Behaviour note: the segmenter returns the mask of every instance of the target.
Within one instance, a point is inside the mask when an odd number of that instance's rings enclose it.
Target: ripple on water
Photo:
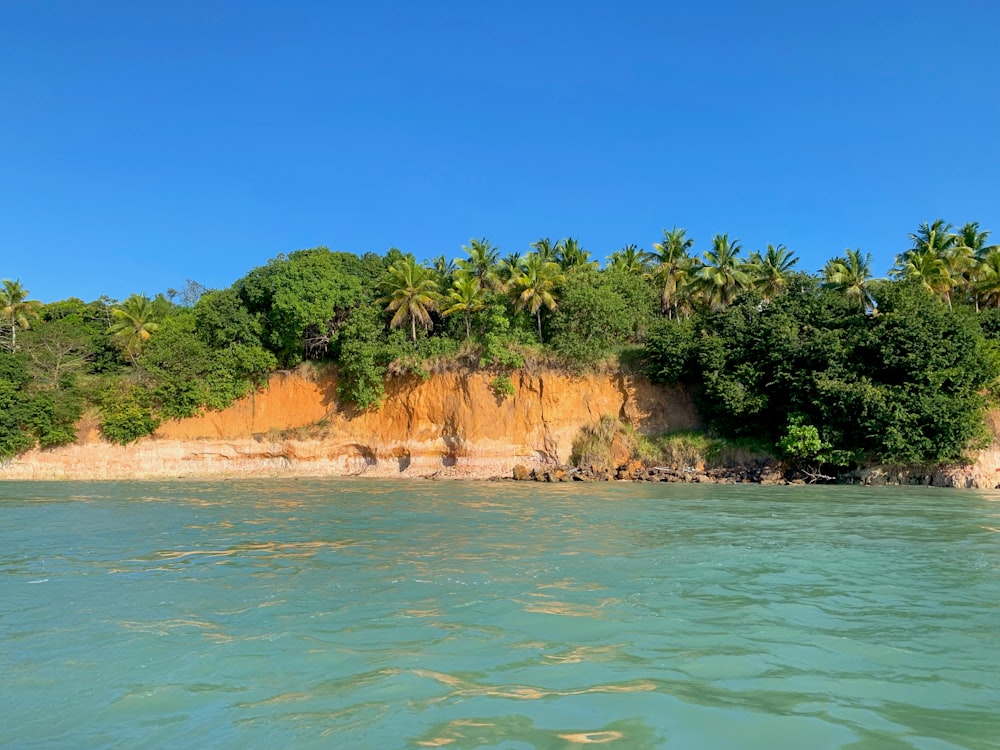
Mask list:
[[[3,636],[0,747],[441,747],[800,748],[997,748],[1000,705],[1000,551],[995,494],[916,492],[904,489],[593,486],[317,481],[275,482],[0,484],[0,632]]]

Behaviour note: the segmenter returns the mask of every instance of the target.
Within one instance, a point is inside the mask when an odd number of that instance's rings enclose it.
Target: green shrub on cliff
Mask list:
[[[796,414],[817,430],[819,439],[836,451],[846,451],[880,461],[910,462],[959,460],[982,439],[985,393],[997,379],[997,363],[971,309],[949,307],[919,284],[886,283],[876,286],[877,314],[865,314],[843,296],[806,277],[767,304],[749,295],[725,310],[704,312],[685,323],[667,322],[652,332],[648,340],[650,372],[662,380],[686,382],[697,388],[699,411],[714,429],[725,436],[761,436],[775,444],[782,436],[781,431]]]
[[[159,424],[160,420],[153,416],[153,404],[148,390],[136,384],[121,381],[108,388],[101,398],[101,416],[100,427],[102,435],[110,441],[124,445],[135,441],[152,433]]]

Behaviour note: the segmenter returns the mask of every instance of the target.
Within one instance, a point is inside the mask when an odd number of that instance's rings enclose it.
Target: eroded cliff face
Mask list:
[[[94,479],[253,475],[325,475],[486,477],[509,476],[514,464],[537,465],[568,461],[573,440],[581,428],[605,415],[616,416],[649,434],[696,427],[699,421],[690,395],[682,389],[653,385],[642,378],[616,373],[574,377],[563,372],[515,373],[510,377],[516,393],[506,399],[493,394],[491,373],[464,371],[438,373],[426,380],[396,377],[387,384],[387,398],[379,411],[361,412],[338,401],[335,377],[306,371],[275,374],[267,387],[221,411],[163,424],[154,435],[124,447],[103,442],[94,428],[84,426],[75,445],[30,452],[0,465],[0,478],[49,479],[63,478]]]

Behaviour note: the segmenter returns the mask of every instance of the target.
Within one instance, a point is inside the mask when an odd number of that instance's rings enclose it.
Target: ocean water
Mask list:
[[[200,482],[0,483],[0,748],[579,748],[944,749],[1000,747],[1000,493],[916,488],[799,487],[355,481],[336,480]]]

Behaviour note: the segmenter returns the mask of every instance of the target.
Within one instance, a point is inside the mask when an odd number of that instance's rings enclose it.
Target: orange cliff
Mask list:
[[[335,377],[307,370],[274,374],[267,387],[242,399],[225,410],[163,424],[154,435],[124,447],[104,442],[94,428],[80,430],[80,439],[73,445],[32,451],[0,464],[0,479],[103,479],[290,475],[294,476],[508,477],[516,464],[534,466],[568,461],[573,441],[582,427],[610,414],[649,434],[696,427],[699,421],[690,395],[682,389],[655,385],[640,377],[616,373],[575,376],[555,371],[512,373],[513,395],[506,398],[494,394],[492,374],[479,371],[449,371],[428,378],[400,377],[389,379],[384,405],[377,411],[360,412],[337,399]]]

